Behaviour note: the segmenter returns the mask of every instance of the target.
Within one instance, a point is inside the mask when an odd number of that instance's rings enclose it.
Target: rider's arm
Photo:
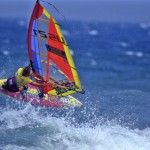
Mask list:
[[[41,87],[45,86],[49,86],[55,88],[57,87],[67,89],[67,87],[59,85],[60,84],[50,83],[46,83],[40,84],[36,82],[32,81],[30,84],[34,86],[43,86]]]
[[[36,82],[32,81],[30,84],[34,86],[48,86],[55,87],[55,85],[54,84],[44,83],[41,84],[40,82],[40,84]]]
[[[43,80],[42,77],[38,74],[34,75],[33,73],[30,73],[30,76],[34,78],[34,79],[38,81],[42,81],[43,82],[44,81],[45,82],[44,78]]]
[[[56,83],[57,83],[59,82],[54,79],[55,78],[49,77],[49,78],[50,80]]]
[[[35,86],[50,86],[55,88],[55,87],[63,88],[66,89],[67,87],[63,86],[62,85],[58,84],[58,82],[54,79],[52,77],[49,77],[50,80],[52,80],[44,84],[43,82],[42,84],[41,83],[40,84],[36,82],[33,81],[31,84]],[[30,74],[32,77],[34,77],[35,79],[40,81],[41,79],[36,76],[34,76],[34,74]],[[52,82],[51,82],[52,81]]]

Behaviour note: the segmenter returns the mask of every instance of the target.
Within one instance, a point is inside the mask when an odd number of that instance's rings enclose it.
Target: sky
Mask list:
[[[121,22],[150,22],[150,0],[46,0],[44,1],[48,1],[56,6],[59,10],[66,18],[67,19],[86,20],[90,21],[88,20],[94,21],[92,20],[100,21]],[[0,0],[0,17],[8,17],[26,18],[30,18],[34,4],[36,0]]]

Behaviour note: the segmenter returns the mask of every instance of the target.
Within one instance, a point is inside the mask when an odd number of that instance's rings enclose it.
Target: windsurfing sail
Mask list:
[[[28,53],[31,65],[35,75],[41,76],[40,77],[40,79],[48,82],[51,77],[54,78],[59,81],[63,84],[70,83],[73,88],[69,90],[63,90],[63,91],[47,86],[42,89],[39,89],[44,93],[54,95],[66,96],[77,92],[82,92],[82,88],[81,85],[75,65],[73,60],[67,43],[60,29],[60,26],[47,10],[41,4],[38,0],[37,1],[33,10],[29,25],[28,32]]]

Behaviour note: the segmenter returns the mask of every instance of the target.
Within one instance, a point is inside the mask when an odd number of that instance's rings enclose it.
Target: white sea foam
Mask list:
[[[35,111],[32,106],[26,108],[21,110],[6,110],[0,114],[0,121],[5,122],[5,126],[0,126],[0,131],[2,134],[5,130],[5,139],[8,140],[1,139],[2,144],[3,142],[2,149],[5,150],[18,148],[16,149],[20,150],[24,149],[29,150],[27,149],[43,150],[41,149],[48,150],[50,149],[57,150],[104,150],[149,150],[150,144],[150,129],[141,130],[135,129],[137,130],[131,130],[127,128],[122,127],[118,125],[98,125],[94,128],[82,125],[82,127],[75,127],[68,122],[61,118],[50,117],[50,114],[44,117],[41,116],[41,111]],[[14,140],[9,136],[13,134],[19,136],[14,136]],[[20,143],[21,139],[26,142]],[[30,146],[26,143],[32,143]],[[33,134],[34,138],[30,136]]]
[[[3,53],[3,55],[9,55],[9,51],[5,50],[1,53]]]
[[[143,52],[136,52],[130,51],[126,51],[125,54],[129,56],[135,56],[141,58],[139,57],[143,57],[144,53],[143,55]]]
[[[120,42],[120,44],[119,42],[120,46],[124,47],[128,47],[130,45],[128,43],[124,42]]]
[[[141,22],[140,26],[142,29],[146,29],[150,27],[150,24],[142,23]]]
[[[91,36],[95,36],[99,34],[100,33],[96,30],[93,30],[89,31],[89,33]]]
[[[137,52],[134,54],[138,57],[143,57],[143,52]]]
[[[126,51],[125,54],[131,56],[135,55],[134,54],[134,52],[132,51]]]
[[[70,52],[72,56],[74,55],[74,51],[71,49],[70,48]]]

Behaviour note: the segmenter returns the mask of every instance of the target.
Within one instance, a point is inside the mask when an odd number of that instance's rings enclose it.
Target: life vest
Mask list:
[[[30,78],[22,75],[23,71],[23,68],[19,68],[16,73],[15,76],[17,86],[20,87],[30,84],[32,81]]]

